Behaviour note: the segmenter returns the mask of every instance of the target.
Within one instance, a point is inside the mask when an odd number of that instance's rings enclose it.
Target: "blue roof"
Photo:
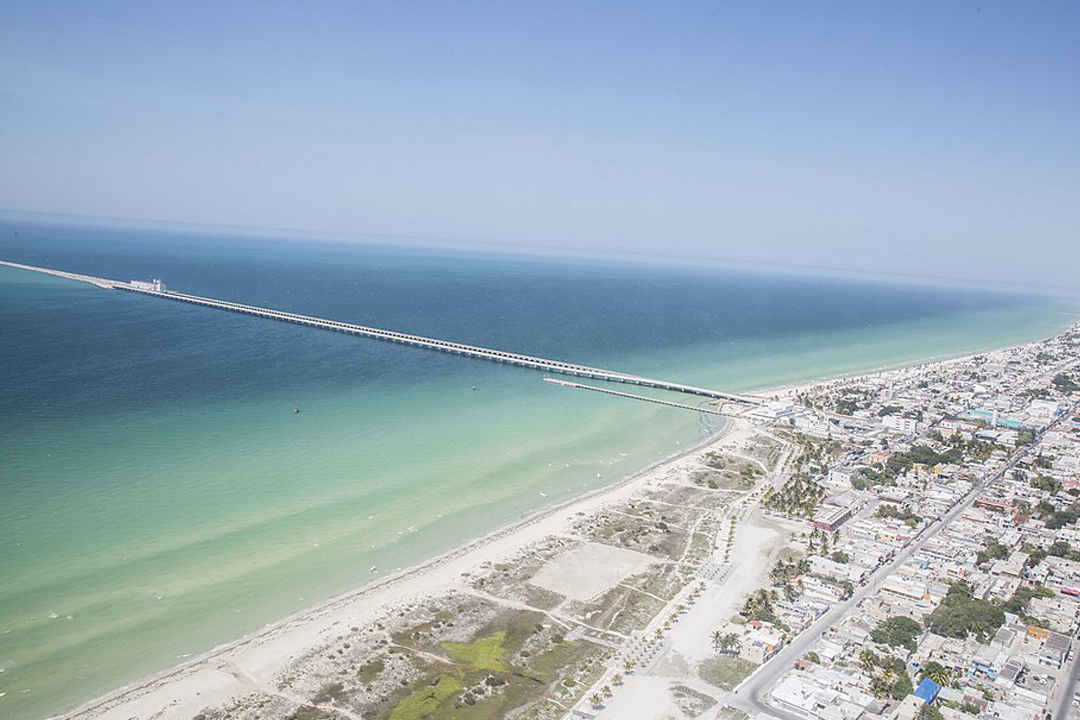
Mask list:
[[[913,694],[927,703],[932,702],[937,696],[942,687],[941,685],[928,679],[924,679],[915,690]]]

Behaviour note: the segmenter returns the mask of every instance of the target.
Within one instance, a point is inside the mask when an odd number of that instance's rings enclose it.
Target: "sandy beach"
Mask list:
[[[457,585],[462,576],[484,565],[501,561],[550,536],[562,532],[580,513],[592,513],[636,495],[639,490],[677,470],[690,459],[707,452],[740,446],[753,432],[745,420],[731,420],[724,429],[695,446],[659,462],[616,483],[538,513],[428,561],[284,619],[236,641],[221,646],[159,674],[107,694],[58,717],[74,720],[127,720],[131,718],[154,718],[158,720],[188,719],[207,706],[221,703],[269,683],[291,660],[336,632],[337,627],[367,624],[381,614],[413,598],[443,593]]]

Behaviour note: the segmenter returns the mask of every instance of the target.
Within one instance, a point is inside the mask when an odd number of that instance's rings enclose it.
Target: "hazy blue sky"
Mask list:
[[[0,5],[0,208],[629,251],[910,272],[938,270],[944,275],[1077,286],[1080,263],[1080,2],[769,2],[721,3],[543,2],[444,3],[7,2]]]

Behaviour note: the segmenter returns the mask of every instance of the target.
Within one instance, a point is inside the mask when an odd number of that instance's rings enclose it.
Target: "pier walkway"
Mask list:
[[[100,278],[45,268],[4,261],[0,261],[0,265],[41,273],[72,280],[89,283],[104,289],[112,289],[117,286],[127,284]]]
[[[412,346],[429,350],[443,352],[535,369],[545,372],[630,384],[749,405],[759,405],[763,400],[759,398],[570,363],[392,331],[187,294],[170,290],[158,291],[144,287],[145,283],[135,284],[8,262],[0,261],[0,265],[38,272],[73,280],[89,283],[101,288],[115,289],[218,309]]]
[[[726,417],[737,417],[737,415],[719,410],[710,407],[696,406],[635,394],[617,391],[610,389],[552,378],[544,378],[545,382],[564,387],[582,389],[636,400],[658,404],[666,406]]]

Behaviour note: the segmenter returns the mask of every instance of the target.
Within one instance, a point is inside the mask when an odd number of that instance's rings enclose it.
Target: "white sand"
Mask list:
[[[560,554],[543,566],[529,582],[570,598],[586,602],[613,587],[629,576],[642,572],[656,562],[656,558],[634,551],[593,542]]]

